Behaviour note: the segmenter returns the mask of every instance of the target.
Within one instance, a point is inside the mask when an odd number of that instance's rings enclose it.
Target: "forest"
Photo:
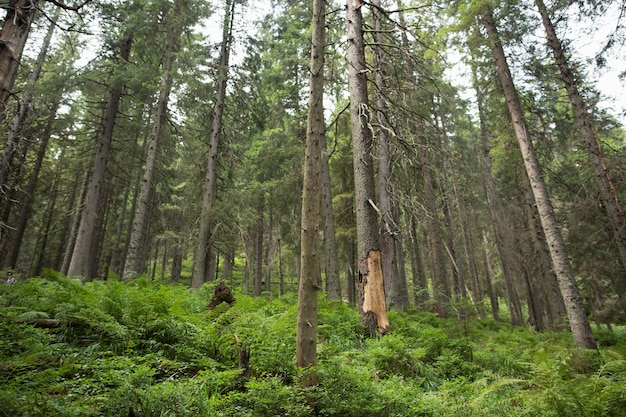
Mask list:
[[[366,0],[300,2],[285,0],[0,0],[4,15],[0,37],[0,416],[618,416],[626,411],[626,137],[623,106],[608,95],[620,96],[626,72],[618,73],[609,92],[598,81],[623,68],[625,2],[602,0],[590,2]]]

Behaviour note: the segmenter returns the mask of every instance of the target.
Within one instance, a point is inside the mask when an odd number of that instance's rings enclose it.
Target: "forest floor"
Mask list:
[[[128,283],[98,281],[84,285],[47,271],[45,278],[36,278],[0,287],[0,417],[11,416],[362,416],[367,417],[416,416],[626,416],[626,328],[593,329],[600,346],[599,353],[575,349],[569,333],[535,332],[527,327],[516,327],[489,319],[478,320],[471,306],[454,306],[454,316],[445,320],[424,312],[388,313],[393,331],[380,338],[366,338],[356,310],[343,303],[319,300],[318,386],[306,389],[299,385],[300,373],[294,368],[297,295],[252,298],[235,291],[235,304],[208,309],[214,286],[206,285],[198,292],[179,285],[160,284],[141,279]]]

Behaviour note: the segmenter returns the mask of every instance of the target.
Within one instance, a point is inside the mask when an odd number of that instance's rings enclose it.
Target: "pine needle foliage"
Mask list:
[[[626,329],[615,326],[612,332],[596,331],[601,348],[598,354],[577,350],[568,333],[540,333],[488,320],[440,319],[429,313],[389,313],[393,330],[382,338],[366,338],[357,311],[343,303],[320,298],[318,337],[318,387],[302,389],[295,363],[296,295],[289,293],[280,298],[252,298],[235,292],[236,303],[208,309],[214,286],[207,284],[197,292],[180,285],[165,285],[142,278],[129,283],[96,281],[84,285],[47,270],[43,277],[0,287],[0,416],[356,416],[621,416],[626,408]],[[250,362],[243,366],[239,360],[240,352],[250,351]]]

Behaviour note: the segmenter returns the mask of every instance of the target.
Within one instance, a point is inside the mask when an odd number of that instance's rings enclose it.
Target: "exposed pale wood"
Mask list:
[[[383,334],[390,330],[390,326],[387,315],[385,297],[385,292],[383,280],[383,274],[381,258],[381,253],[377,250],[370,250],[365,260],[367,267],[367,273],[362,276],[363,296],[362,312],[365,317],[371,312],[375,314],[377,329],[379,333]]]

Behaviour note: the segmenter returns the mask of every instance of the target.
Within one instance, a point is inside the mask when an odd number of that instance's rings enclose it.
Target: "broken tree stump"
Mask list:
[[[215,288],[213,296],[211,301],[208,305],[209,309],[215,309],[219,304],[224,303],[231,305],[236,301],[232,294],[230,288],[225,285],[224,281],[221,281],[219,285]]]
[[[390,325],[387,316],[382,267],[381,258],[381,252],[378,250],[370,250],[366,258],[361,260],[359,270],[360,304],[361,320],[372,336],[377,333],[384,334],[389,331]]]

